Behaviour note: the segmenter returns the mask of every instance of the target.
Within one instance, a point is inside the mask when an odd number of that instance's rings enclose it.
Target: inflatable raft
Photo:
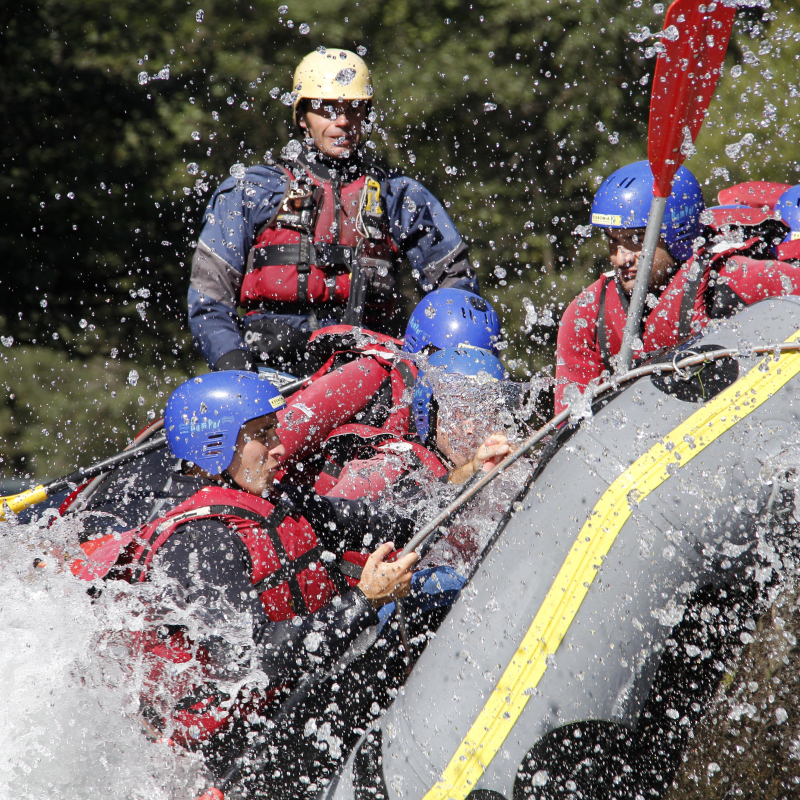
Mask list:
[[[542,454],[536,476],[506,523],[483,554],[462,594],[422,655],[394,705],[354,751],[338,781],[325,794],[331,800],[373,798],[443,800],[520,800],[524,798],[658,797],[668,787],[689,734],[725,673],[725,659],[752,623],[751,616],[769,575],[758,563],[772,551],[771,537],[787,536],[793,496],[779,489],[786,451],[797,437],[800,406],[800,352],[755,356],[752,347],[800,339],[800,298],[768,299],[710,327],[681,348],[682,353],[738,348],[740,356],[720,358],[697,370],[645,376],[596,402],[592,417],[562,429]]]

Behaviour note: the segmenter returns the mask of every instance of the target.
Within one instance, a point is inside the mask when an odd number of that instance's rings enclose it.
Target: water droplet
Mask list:
[[[732,78],[737,78],[741,76],[743,71],[741,65],[735,65],[730,69],[730,74]]]
[[[303,35],[307,35],[310,31],[310,26],[306,23],[301,23],[299,27],[299,32]]]
[[[245,101],[244,101],[240,104],[240,108],[243,110],[249,110],[249,104]]]
[[[485,112],[486,111],[494,111],[497,109],[497,105],[495,103],[491,102],[485,102],[483,107]]]
[[[684,126],[684,137],[680,149],[682,154],[687,157],[695,154],[697,150],[693,143],[690,130],[688,126]]]
[[[287,5],[281,5],[278,10],[280,15],[284,15],[289,12],[287,11],[289,10]]]
[[[665,40],[672,41],[677,41],[679,37],[679,32],[678,28],[674,25],[670,25],[664,30],[662,35]]]
[[[277,99],[280,93],[280,91],[279,87],[274,87],[270,90],[269,94],[271,98],[276,99]]]
[[[67,197],[70,199],[74,199],[75,197],[75,196],[74,192],[71,192],[71,191],[67,193]]]
[[[196,175],[199,171],[199,166],[196,162],[192,162],[187,165],[187,172],[192,175]]]
[[[204,19],[204,12],[201,8],[196,13],[195,18],[198,23],[202,23]]]
[[[149,80],[149,74],[145,71],[143,71],[138,74],[138,83],[141,85],[145,85]]]
[[[346,68],[339,71],[335,78],[336,82],[343,86],[347,86],[352,82],[356,75],[356,70],[353,68]]]
[[[82,330],[83,329],[87,328],[89,322],[85,319],[81,319],[79,322],[79,326]]]
[[[130,371],[127,378],[128,382],[131,386],[136,386],[139,379],[139,375],[138,371],[134,369]]]
[[[467,74],[463,76],[462,80],[463,82],[467,82],[468,81],[470,77],[469,74]]]
[[[540,787],[544,786],[548,783],[549,779],[549,773],[545,770],[539,770],[532,776],[531,783],[533,786]]]
[[[195,130],[191,134],[191,138],[195,141],[200,141],[201,137],[201,136],[200,132]]]
[[[356,49],[357,54],[362,57],[366,55],[367,51],[367,48],[362,45],[359,45]]]
[[[787,712],[784,708],[780,707],[775,710],[775,714],[776,720],[778,724],[782,724],[788,720],[789,716]]]
[[[436,310],[432,305],[428,305],[425,309],[425,314],[427,318],[433,319],[436,315]]]
[[[230,96],[228,97],[227,97],[226,101],[228,105],[233,105],[235,101],[234,97]]]
[[[212,119],[215,121],[219,121],[219,113],[216,111],[212,111]]]
[[[280,100],[284,105],[288,107],[293,105],[294,99],[293,94],[287,92],[280,96]]]
[[[236,163],[230,167],[230,175],[237,180],[243,180],[245,176],[246,170],[246,166],[242,163]]]
[[[0,336],[0,342],[6,347],[11,347],[14,342],[14,336]]]
[[[48,304],[48,302],[46,299],[42,299],[40,302],[40,306],[43,308],[47,308]]]
[[[507,273],[506,269],[498,265],[494,269],[494,275],[499,278],[502,279],[506,277]]]
[[[158,79],[163,80],[168,80],[170,77],[170,68],[168,64],[158,72]]]

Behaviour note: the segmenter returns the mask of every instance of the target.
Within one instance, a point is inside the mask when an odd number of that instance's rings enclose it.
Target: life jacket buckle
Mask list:
[[[371,216],[380,217],[384,214],[380,205],[381,193],[380,183],[371,176],[367,176],[365,183],[365,192],[364,213]]]

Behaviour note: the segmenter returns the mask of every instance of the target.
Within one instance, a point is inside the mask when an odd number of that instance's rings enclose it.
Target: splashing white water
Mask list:
[[[22,800],[137,798],[153,800],[196,796],[202,784],[195,759],[148,741],[136,719],[141,685],[124,668],[124,652],[99,645],[106,632],[119,626],[125,611],[116,603],[91,601],[86,585],[73,576],[56,553],[75,553],[79,522],[57,519],[49,529],[44,522],[24,525],[0,524],[0,630],[4,644],[0,651],[0,683],[4,708],[0,742],[0,796]]]

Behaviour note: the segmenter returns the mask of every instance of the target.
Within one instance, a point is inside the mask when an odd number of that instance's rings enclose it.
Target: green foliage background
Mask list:
[[[602,243],[581,236],[593,190],[614,168],[645,155],[653,41],[630,39],[643,26],[660,31],[664,13],[661,4],[604,0],[491,0],[469,3],[446,0],[396,0],[392,3],[292,0],[286,9],[262,0],[141,0],[133,5],[106,0],[24,0],[0,10],[0,203],[2,207],[0,297],[0,385],[5,393],[0,418],[0,475],[7,477],[54,475],[118,448],[162,406],[171,380],[204,369],[192,351],[184,316],[191,249],[208,195],[235,162],[257,163],[269,149],[277,153],[291,135],[288,109],[280,102],[298,58],[317,46],[367,47],[381,120],[374,138],[382,155],[445,199],[462,233],[470,238],[486,295],[501,307],[510,344],[505,360],[520,377],[552,364],[556,322],[565,304],[601,269]],[[740,10],[723,80],[690,166],[705,183],[707,202],[732,181],[755,179],[796,180],[800,14],[786,1]],[[409,307],[417,301],[410,281],[403,286]],[[724,150],[749,135],[738,154]],[[132,368],[140,374],[136,387],[127,382]]]

